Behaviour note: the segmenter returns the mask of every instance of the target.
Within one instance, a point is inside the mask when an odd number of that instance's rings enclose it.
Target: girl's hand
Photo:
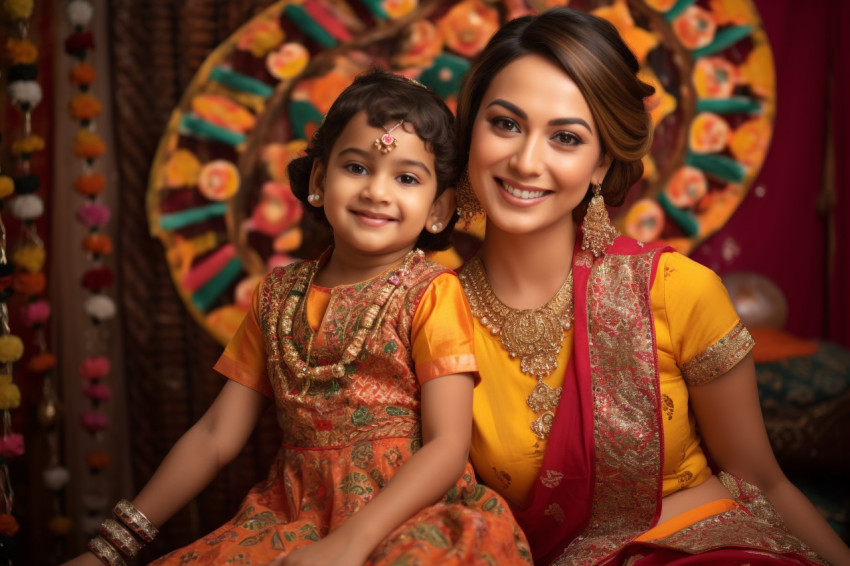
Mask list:
[[[360,547],[354,538],[346,535],[344,531],[340,529],[332,533],[325,538],[309,546],[298,548],[287,556],[279,558],[272,562],[270,566],[362,566],[368,557],[370,549]]]

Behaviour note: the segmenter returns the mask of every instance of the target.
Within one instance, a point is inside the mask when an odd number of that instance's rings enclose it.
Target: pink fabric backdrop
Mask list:
[[[844,0],[815,0],[804,3],[794,0],[756,0],[774,55],[777,80],[777,109],[773,139],[761,172],[737,211],[725,227],[692,253],[692,257],[723,275],[734,271],[752,271],[768,277],[780,286],[788,300],[789,312],[786,330],[802,338],[832,340],[850,348],[850,309],[848,271],[848,222],[850,218],[848,147],[850,119],[845,103],[850,97],[850,38],[839,29],[850,22],[850,4]],[[825,178],[824,160],[830,128],[834,138],[835,252],[828,258],[828,222],[822,194]],[[830,96],[835,102],[829,113]]]

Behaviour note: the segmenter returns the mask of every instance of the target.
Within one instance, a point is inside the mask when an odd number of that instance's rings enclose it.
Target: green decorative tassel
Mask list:
[[[690,212],[678,208],[672,204],[664,193],[660,193],[657,197],[657,200],[667,215],[682,231],[685,236],[692,237],[698,235],[699,231],[699,225],[697,219]]]
[[[705,155],[689,152],[686,158],[686,164],[698,168],[705,172],[730,181],[738,183],[742,182],[746,177],[746,171],[745,167],[736,161],[728,157],[720,155]]]
[[[383,6],[381,0],[362,0],[363,3],[372,14],[374,16],[379,19],[386,20],[390,17],[388,15]]]
[[[177,230],[195,224],[202,222],[208,219],[225,215],[227,210],[227,203],[213,203],[206,205],[173,213],[160,215],[160,228],[163,230]]]
[[[664,16],[665,20],[670,24],[675,19],[690,6],[696,3],[696,0],[679,0]]]
[[[719,30],[714,39],[710,44],[704,47],[693,50],[692,54],[694,58],[699,58],[711,55],[733,45],[751,34],[752,30],[752,26],[731,26]]]
[[[325,48],[334,48],[337,44],[336,40],[315,21],[306,11],[302,6],[295,4],[288,4],[284,10],[284,15],[288,18],[307,35]]]
[[[192,295],[192,302],[200,311],[207,311],[221,295],[236,279],[242,271],[242,263],[240,259],[234,258],[217,274],[201,288]]]
[[[435,59],[433,65],[422,73],[418,80],[436,92],[444,99],[459,92],[463,77],[469,68],[470,64],[466,59],[451,54],[443,53]],[[445,81],[442,77],[447,75],[451,78]]]
[[[323,118],[322,114],[310,103],[305,101],[296,100],[289,103],[289,116],[293,131],[298,138],[307,139],[306,130],[307,124],[312,123],[320,124]]]
[[[242,134],[214,124],[192,114],[187,114],[182,116],[180,126],[186,130],[200,137],[220,142],[232,146],[236,146],[246,141],[246,136]]]
[[[268,98],[272,95],[274,91],[273,87],[259,80],[224,67],[219,66],[213,68],[210,74],[210,79],[237,90]]]
[[[727,98],[707,99],[698,99],[696,103],[696,112],[710,112],[718,114],[754,114],[758,113],[762,110],[762,106],[760,102],[752,98],[741,96],[735,96]]]

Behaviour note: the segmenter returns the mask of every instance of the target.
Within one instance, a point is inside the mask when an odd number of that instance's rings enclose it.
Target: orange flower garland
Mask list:
[[[107,186],[104,173],[94,171],[95,160],[106,152],[106,144],[96,133],[93,121],[102,113],[102,105],[91,89],[97,78],[96,69],[85,60],[94,46],[92,32],[86,29],[93,14],[93,4],[87,0],[74,0],[68,4],[67,14],[75,31],[65,40],[66,52],[75,60],[68,76],[70,81],[77,90],[68,103],[69,116],[80,124],[71,147],[74,155],[80,158],[82,173],[73,181],[73,189],[84,199],[76,212],[76,218],[89,230],[81,245],[88,255],[88,263],[81,284],[90,293],[83,307],[94,328],[115,314],[115,302],[104,292],[115,281],[111,269],[104,264],[104,258],[113,252],[112,238],[101,232],[111,213],[100,198]],[[83,523],[83,529],[93,534],[101,522],[105,503],[104,482],[94,478],[110,468],[111,456],[103,447],[104,442],[103,431],[108,427],[109,418],[103,411],[103,405],[112,395],[111,387],[106,383],[109,372],[109,363],[103,352],[108,346],[102,338],[103,332],[97,332],[98,339],[89,342],[79,372],[83,382],[83,395],[89,399],[89,406],[80,416],[81,425],[91,436],[91,449],[84,456],[90,476],[86,489],[94,491],[83,495],[82,500],[86,517]],[[91,371],[94,366],[103,370],[95,373]]]
[[[12,105],[23,114],[24,134],[10,144],[10,151],[17,168],[15,178],[0,174],[0,198],[9,199],[9,210],[20,222],[20,231],[11,262],[6,250],[6,228],[0,218],[0,406],[3,422],[0,438],[0,475],[9,478],[8,461],[25,453],[24,437],[11,431],[11,411],[19,407],[22,401],[22,392],[13,381],[13,366],[30,350],[35,354],[23,365],[28,372],[43,377],[43,398],[38,407],[57,408],[58,404],[51,378],[55,357],[47,351],[46,325],[51,307],[43,295],[45,288],[44,266],[46,255],[43,243],[37,232],[36,221],[44,213],[44,202],[39,194],[40,180],[31,170],[31,156],[45,148],[45,140],[32,132],[31,114],[42,98],[42,89],[37,81],[39,48],[27,37],[33,6],[32,0],[17,0],[3,2],[3,10],[21,34],[20,38],[8,37],[5,42],[5,58],[9,66],[6,76],[10,81],[7,86]],[[11,484],[5,480],[0,487],[0,557],[12,563],[14,544],[10,539],[18,532],[19,525],[12,513],[14,494]],[[31,328],[33,344],[25,345],[22,339],[10,333],[9,307],[6,302],[15,293],[21,295],[20,315],[17,320],[23,325]],[[58,442],[49,442],[53,446],[58,450]]]

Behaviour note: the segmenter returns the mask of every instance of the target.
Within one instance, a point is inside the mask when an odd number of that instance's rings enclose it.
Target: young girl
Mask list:
[[[122,500],[115,518],[89,546],[93,552],[77,560],[121,565],[119,547],[167,520],[209,483],[216,473],[239,453],[270,399],[275,402],[283,443],[266,481],[251,489],[233,520],[197,542],[161,558],[156,564],[364,564],[500,564],[531,563],[527,544],[500,496],[475,483],[467,458],[470,440],[473,375],[477,369],[471,346],[472,321],[455,274],[423,258],[422,250],[445,249],[455,218],[453,191],[449,187],[456,175],[453,117],[438,96],[419,84],[386,72],[377,71],[358,77],[334,103],[305,155],[289,164],[292,192],[333,229],[334,246],[315,261],[300,261],[270,273],[255,292],[253,308],[215,367],[230,379],[206,414],[182,437],[132,504]]]

